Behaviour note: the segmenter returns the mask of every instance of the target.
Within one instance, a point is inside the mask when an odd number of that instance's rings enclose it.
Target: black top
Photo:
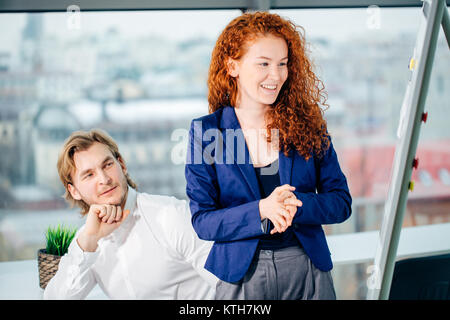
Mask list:
[[[281,233],[270,234],[270,230],[273,229],[273,225],[269,220],[268,234],[262,235],[259,242],[258,248],[266,250],[273,250],[293,246],[299,246],[300,244],[298,240],[293,231],[292,226],[288,227],[285,232]],[[257,178],[261,195],[261,199],[268,197],[273,191],[276,187],[280,186],[280,181],[279,170],[276,170],[276,174],[266,174],[273,170],[266,170],[265,174],[261,174],[261,168],[267,168],[272,165],[278,168],[278,160],[277,160],[271,164],[264,167],[258,168],[254,168]]]

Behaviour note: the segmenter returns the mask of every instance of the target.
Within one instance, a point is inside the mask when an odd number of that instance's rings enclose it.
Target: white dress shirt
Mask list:
[[[199,239],[192,226],[188,203],[184,200],[179,200],[173,197],[146,194],[137,192],[129,186],[125,208],[130,210],[128,217],[109,235],[99,240],[96,252],[84,252],[75,240],[84,226],[79,229],[66,254],[61,259],[57,273],[49,282],[44,292],[44,299],[84,299],[97,283],[110,299],[213,299],[215,294],[216,277],[203,267],[213,243]]]

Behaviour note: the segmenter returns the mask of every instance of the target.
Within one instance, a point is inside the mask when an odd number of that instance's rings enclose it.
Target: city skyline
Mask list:
[[[43,33],[47,35],[54,35],[61,38],[77,37],[84,34],[95,35],[103,35],[109,29],[113,27],[117,29],[126,37],[136,38],[144,36],[161,35],[171,40],[180,41],[184,39],[194,38],[200,35],[212,39],[216,39],[220,32],[231,19],[241,14],[240,10],[196,11],[141,11],[109,12],[80,12],[80,30],[70,29],[66,26],[69,13],[43,13],[44,19]],[[331,9],[317,10],[313,9],[303,10],[271,10],[292,20],[297,24],[305,28],[307,38],[328,38],[339,41],[344,40],[353,35],[366,35],[378,37],[389,37],[393,30],[401,33],[406,32],[417,33],[419,26],[420,8],[379,8],[379,12],[360,8],[356,9]],[[18,50],[17,46],[21,38],[21,33],[25,25],[27,14],[19,13],[1,14],[0,27],[0,51],[11,51]],[[180,25],[179,21],[186,21]]]

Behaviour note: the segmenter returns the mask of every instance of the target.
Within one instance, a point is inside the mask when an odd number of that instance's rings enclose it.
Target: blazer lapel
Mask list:
[[[247,145],[241,128],[237,118],[233,107],[224,107],[221,122],[221,128],[224,129],[223,133],[224,137],[223,141],[226,152],[226,163],[230,163],[228,159],[233,159],[233,164],[236,164],[243,176],[247,184],[255,199],[260,199],[261,196],[255,171],[252,163],[250,163],[250,157]],[[234,129],[227,132],[231,134],[234,140],[234,148],[227,147],[227,133],[226,129]],[[244,150],[240,148],[242,144],[238,141],[244,141]],[[244,155],[240,154],[244,151]]]

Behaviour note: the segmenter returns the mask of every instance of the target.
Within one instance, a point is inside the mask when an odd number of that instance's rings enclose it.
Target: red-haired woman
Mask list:
[[[331,273],[332,264],[322,225],[342,222],[350,216],[352,199],[329,136],[321,107],[325,102],[323,85],[313,72],[311,63],[306,54],[306,42],[304,36],[293,23],[275,14],[258,12],[243,14],[230,22],[219,36],[212,54],[208,83],[209,115],[193,120],[191,127],[186,168],[185,172],[193,226],[199,237],[214,243],[204,267],[220,279],[216,288],[216,299],[336,299]]]

